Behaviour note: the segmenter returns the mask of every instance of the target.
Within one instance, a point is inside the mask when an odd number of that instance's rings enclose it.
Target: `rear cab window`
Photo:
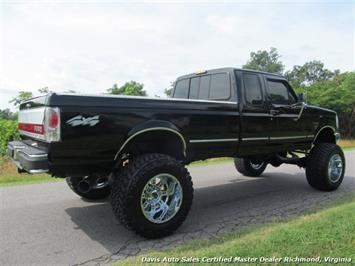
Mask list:
[[[199,77],[200,81],[200,87],[198,97],[198,99],[208,100],[209,98],[210,79],[210,75],[204,75],[206,76]]]
[[[243,84],[245,99],[246,104],[255,105],[262,105],[263,103],[263,99],[261,83],[259,76],[259,75],[252,73],[243,73],[242,76],[243,80]]]
[[[183,80],[178,80],[176,83],[174,93],[174,98],[188,98],[189,90],[189,79],[181,79]]]
[[[200,78],[198,77],[194,78],[191,78],[190,83],[189,99],[198,99],[200,87]]]
[[[228,101],[231,97],[231,83],[230,78],[228,73],[215,73],[194,77],[178,80],[175,85],[174,98],[195,99],[205,100],[224,101]]]
[[[231,94],[231,89],[229,75],[226,73],[221,73],[217,74],[212,74],[211,77],[210,88],[209,99],[212,100],[227,100],[230,98]]]

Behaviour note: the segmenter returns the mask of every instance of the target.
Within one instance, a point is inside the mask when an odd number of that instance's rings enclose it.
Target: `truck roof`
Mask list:
[[[194,77],[199,76],[205,74],[210,74],[222,72],[232,72],[236,70],[238,71],[249,72],[254,73],[265,74],[273,76],[280,78],[284,78],[283,76],[279,74],[266,72],[248,69],[244,69],[232,67],[223,67],[225,68],[220,68],[212,69],[208,70],[198,71],[197,72],[184,75],[181,76],[177,78],[177,80]]]

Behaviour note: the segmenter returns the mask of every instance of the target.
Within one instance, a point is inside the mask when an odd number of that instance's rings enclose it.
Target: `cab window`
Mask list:
[[[226,100],[230,98],[231,90],[229,77],[227,73],[218,73],[220,74],[215,74],[211,75],[210,89],[209,98],[211,100]]]
[[[207,100],[209,99],[209,95],[210,81],[210,75],[208,75],[200,77],[200,87],[198,97],[198,99],[202,99]]]
[[[191,78],[190,84],[189,99],[198,99],[198,96],[200,84],[200,77],[195,77],[197,78]]]
[[[244,90],[245,100],[247,104],[255,105],[259,105],[263,103],[261,85],[258,75],[249,73],[243,73],[243,78]]]
[[[174,93],[174,98],[183,98],[209,100],[226,100],[230,98],[231,94],[231,88],[229,76],[227,73],[216,73],[218,74],[213,74],[179,80],[176,83]]]
[[[189,79],[185,79],[177,81],[174,92],[174,98],[188,98],[189,88]]]
[[[287,105],[295,102],[295,99],[284,82],[280,80],[267,80],[267,90],[269,97],[270,101],[274,104],[278,104]]]

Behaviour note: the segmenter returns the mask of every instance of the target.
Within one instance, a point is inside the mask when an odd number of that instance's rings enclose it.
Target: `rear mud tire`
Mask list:
[[[111,203],[114,214],[126,228],[133,230],[138,234],[146,238],[160,238],[171,234],[183,223],[191,207],[193,196],[193,186],[190,174],[184,166],[178,161],[170,156],[163,154],[156,154],[145,154],[131,160],[129,164],[111,175],[112,184]],[[180,207],[170,219],[160,223],[149,220],[142,206],[142,198],[144,194],[144,190],[152,179],[163,174],[170,175],[179,183],[182,193]]]

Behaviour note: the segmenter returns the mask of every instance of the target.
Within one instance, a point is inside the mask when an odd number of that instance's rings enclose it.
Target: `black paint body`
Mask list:
[[[48,153],[49,172],[60,177],[76,175],[78,176],[100,171],[109,173],[121,158],[123,154],[119,152],[125,141],[139,132],[150,132],[148,128],[156,128],[156,133],[160,132],[172,134],[178,139],[182,136],[185,142],[186,148],[182,161],[186,163],[197,160],[215,157],[245,157],[257,155],[262,156],[300,149],[307,150],[311,148],[312,143],[321,129],[327,127],[336,130],[336,113],[330,110],[311,106],[305,106],[299,120],[298,117],[303,105],[287,106],[276,106],[270,103],[267,95],[265,78],[284,79],[283,77],[261,72],[255,72],[231,68],[225,68],[206,72],[210,73],[228,73],[231,79],[232,94],[228,101],[208,101],[181,99],[155,99],[140,97],[128,97],[107,95],[101,96],[70,95],[52,94],[30,100],[20,106],[20,110],[42,106],[60,107],[61,121],[61,138],[59,142],[47,143],[22,136],[23,141],[27,143],[37,142],[40,148]],[[243,93],[243,82],[241,77],[244,72],[256,73],[262,82],[263,104],[255,107],[246,104]],[[95,126],[81,125],[74,127],[66,122],[79,114],[85,117],[99,116],[99,122]],[[158,146],[165,145],[164,140],[170,139],[162,137]],[[199,76],[196,74],[190,74],[177,79]],[[173,148],[184,149],[182,144]]]

